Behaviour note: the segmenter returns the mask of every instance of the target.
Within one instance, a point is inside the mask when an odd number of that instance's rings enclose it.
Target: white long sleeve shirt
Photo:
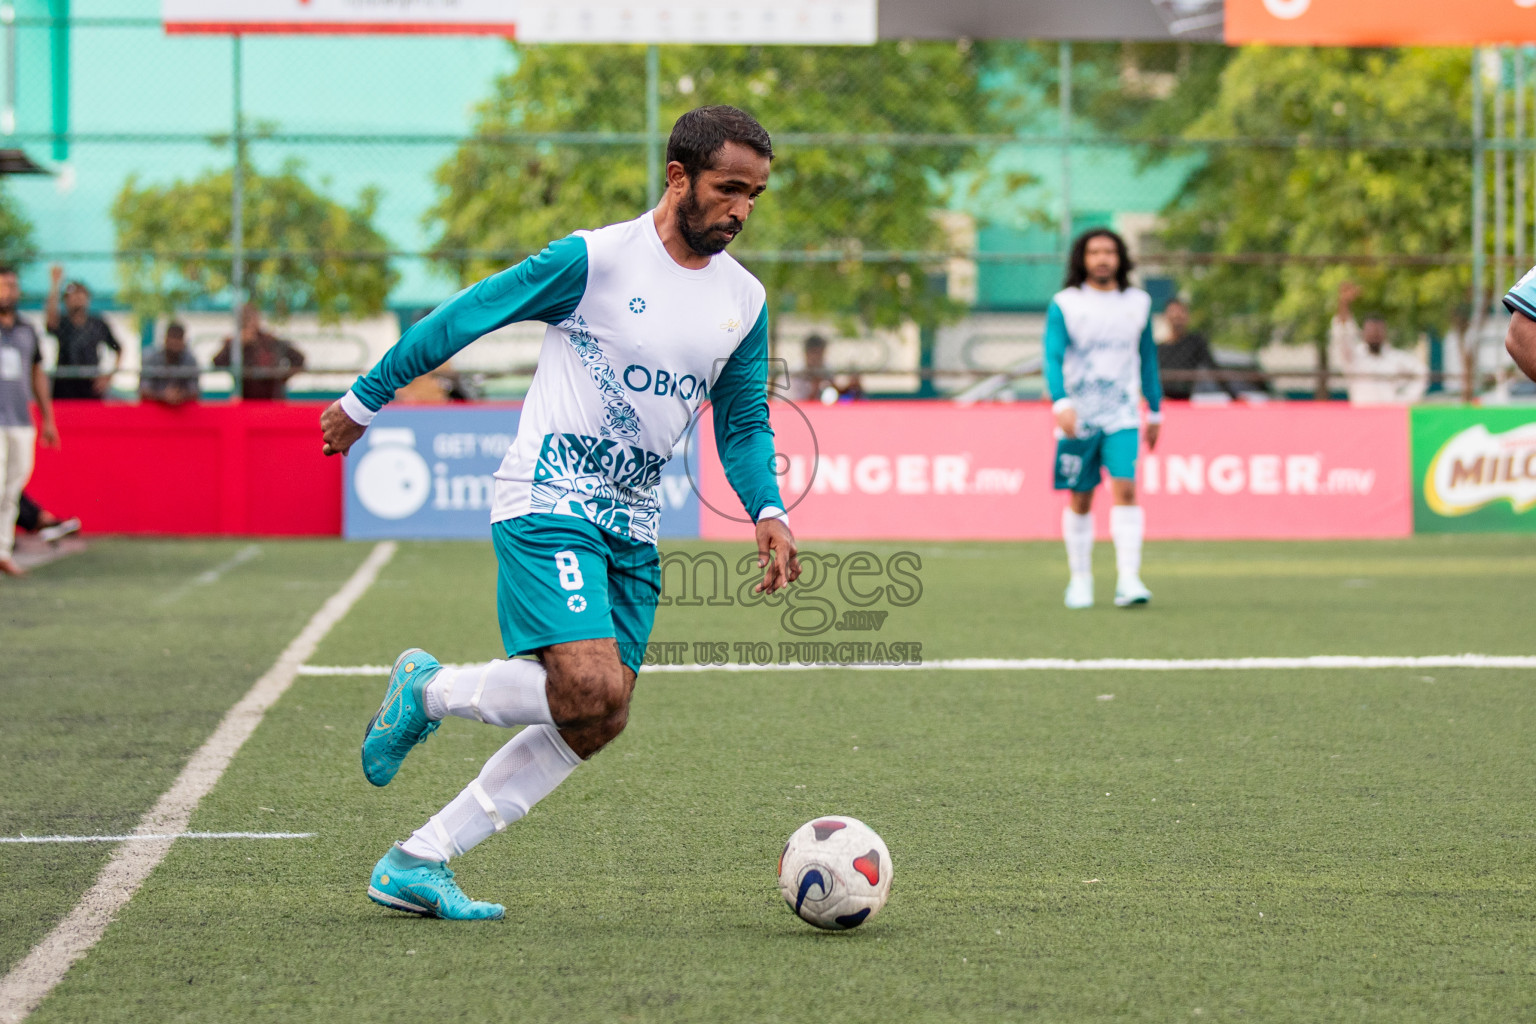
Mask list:
[[[1330,368],[1344,375],[1350,403],[1360,405],[1407,404],[1420,400],[1426,392],[1428,380],[1427,368],[1414,354],[1385,344],[1379,353],[1373,353],[1363,340],[1359,326],[1353,319],[1341,320],[1336,316],[1330,321],[1329,344]]]

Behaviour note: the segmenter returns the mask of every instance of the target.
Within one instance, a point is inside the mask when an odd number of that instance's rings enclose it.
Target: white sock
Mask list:
[[[1144,531],[1144,512],[1140,506],[1114,506],[1111,511],[1110,524],[1112,537],[1115,545],[1118,575],[1123,579],[1139,579]]]
[[[1073,577],[1092,577],[1092,553],[1094,541],[1094,526],[1091,514],[1078,514],[1069,507],[1062,510],[1062,531],[1067,551],[1070,572]]]
[[[443,862],[463,854],[483,840],[525,816],[530,808],[550,793],[582,762],[552,725],[533,725],[523,730],[488,760],[477,778],[436,815],[411,835],[401,848],[410,855]]]
[[[504,727],[519,725],[554,725],[547,699],[545,669],[538,661],[530,659],[509,659],[461,669],[444,668],[427,684],[425,692],[425,710],[428,717],[435,720],[450,715]]]

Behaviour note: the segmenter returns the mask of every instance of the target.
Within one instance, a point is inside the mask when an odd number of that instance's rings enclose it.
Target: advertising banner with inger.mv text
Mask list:
[[[1045,403],[959,407],[942,401],[799,406],[776,400],[772,405],[781,487],[796,535],[808,539],[1059,539],[1065,495],[1053,489],[1054,417]],[[1206,407],[1170,403],[1157,450],[1142,448],[1137,481],[1150,538],[1269,539],[1401,537],[1412,532],[1406,408],[1358,408],[1330,404]],[[707,420],[688,445],[689,473],[700,484],[702,537],[739,540],[752,532],[716,458]],[[1100,492],[1094,506],[1101,536],[1107,536],[1109,494]]]

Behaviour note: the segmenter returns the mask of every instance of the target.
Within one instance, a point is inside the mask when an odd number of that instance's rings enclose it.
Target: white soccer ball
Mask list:
[[[790,908],[805,921],[824,930],[851,930],[877,914],[886,901],[893,871],[890,854],[878,834],[856,818],[832,815],[815,818],[791,835],[779,860],[779,889]]]

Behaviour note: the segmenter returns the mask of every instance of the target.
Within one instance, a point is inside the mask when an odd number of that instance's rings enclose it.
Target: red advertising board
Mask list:
[[[1147,512],[1148,535],[1155,538],[1218,539],[1226,538],[1279,539],[1400,537],[1412,533],[1407,407],[1354,407],[1324,402],[1249,406],[1208,407],[1176,405],[1168,411],[1157,451],[1142,460],[1140,486]]]
[[[1063,497],[1052,490],[1053,422],[1049,408],[1040,404],[957,407],[947,403],[884,403],[802,407],[773,403],[782,489],[797,535],[809,539],[1043,539],[1059,537]],[[1411,533],[1407,412],[1402,408],[1361,408],[1324,404],[1200,407],[1176,403],[1168,410],[1160,448],[1141,463],[1141,487],[1149,537],[1274,539],[1393,537]],[[716,459],[707,423],[700,430],[689,458],[704,498],[701,537],[739,539],[751,531]],[[1102,533],[1107,534],[1107,494],[1096,503]]]
[[[342,473],[340,459],[326,459],[320,452],[318,419],[324,403],[253,403],[192,405],[174,409],[161,406],[62,401],[55,406],[63,447],[57,451],[41,449],[28,491],[47,508],[62,515],[80,516],[91,533],[183,535],[338,535],[341,530]]]

